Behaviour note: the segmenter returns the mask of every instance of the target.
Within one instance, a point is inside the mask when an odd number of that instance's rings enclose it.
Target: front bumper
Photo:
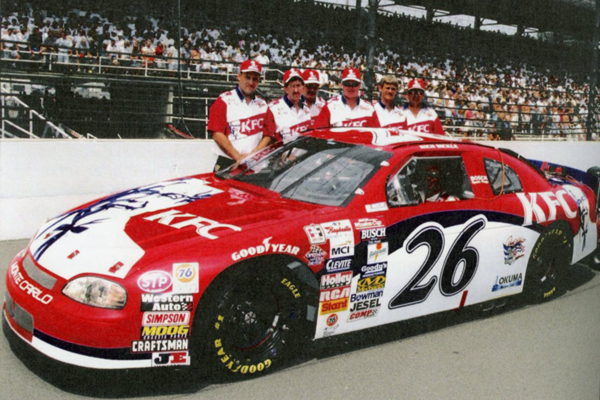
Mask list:
[[[130,348],[97,348],[79,345],[61,340],[44,333],[30,326],[22,326],[23,321],[34,321],[31,317],[6,294],[3,309],[3,328],[5,336],[13,346],[19,345],[15,342],[25,343],[46,357],[68,364],[93,369],[119,369],[146,368],[152,366],[152,354],[130,354]],[[11,308],[22,311],[11,312]]]

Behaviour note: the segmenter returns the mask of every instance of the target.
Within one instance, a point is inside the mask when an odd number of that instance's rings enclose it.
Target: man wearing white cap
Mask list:
[[[336,96],[327,101],[314,123],[314,128],[339,127],[381,127],[373,106],[368,102],[360,99],[359,95],[361,86],[361,75],[359,70],[355,68],[347,68],[343,70],[342,78],[343,94],[340,96]]]
[[[246,60],[240,66],[240,70],[237,75],[238,85],[235,89],[222,93],[215,101],[210,108],[207,129],[212,135],[215,142],[214,153],[218,155],[214,170],[216,172],[231,165],[268,144],[269,138],[263,137],[264,121],[267,109],[267,103],[261,98],[254,94],[260,82],[262,67],[259,63],[253,60]]]
[[[393,104],[398,91],[398,81],[396,77],[392,75],[385,75],[379,83],[378,88],[380,95],[379,99],[374,102],[374,107],[378,117],[381,127],[406,129],[406,118],[402,113],[401,108]]]
[[[310,127],[311,119],[310,110],[305,103],[303,95],[305,83],[299,70],[292,68],[284,73],[283,79],[284,87],[284,96],[269,103],[265,120],[265,126],[264,135],[275,140],[283,140],[285,143],[292,140]],[[269,144],[263,142],[264,145]]]
[[[403,107],[402,113],[406,119],[406,125],[408,130],[425,133],[445,135],[440,119],[434,109],[426,106],[423,102],[425,94],[426,82],[421,79],[413,79],[409,81],[407,89],[408,104]]]
[[[325,104],[325,100],[318,96],[318,91],[321,84],[319,72],[311,69],[307,69],[303,71],[302,76],[304,80],[304,96],[306,104],[309,108],[311,113],[311,118],[314,120],[319,114],[321,110]]]

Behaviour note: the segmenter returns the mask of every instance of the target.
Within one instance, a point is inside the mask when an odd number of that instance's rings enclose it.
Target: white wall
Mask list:
[[[168,179],[211,171],[216,158],[211,152],[212,142],[198,140],[12,140],[0,140],[0,240],[30,238],[39,226],[48,219],[82,203],[115,192]],[[492,145],[510,148],[529,158],[549,161],[585,170],[591,166],[600,166],[600,143],[556,142],[491,142]]]

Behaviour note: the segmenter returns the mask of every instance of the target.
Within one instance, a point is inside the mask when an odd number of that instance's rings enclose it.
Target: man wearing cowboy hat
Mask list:
[[[246,60],[240,65],[240,69],[237,75],[238,85],[235,89],[223,93],[215,100],[210,109],[207,130],[211,132],[216,145],[213,150],[218,156],[214,171],[216,172],[231,165],[264,146],[268,145],[269,138],[263,137],[264,121],[267,109],[267,103],[261,98],[254,94],[260,82],[262,67],[259,63],[253,60]]]
[[[373,106],[368,102],[360,99],[359,95],[361,87],[361,74],[359,70],[355,68],[345,68],[342,75],[343,94],[330,99],[322,109],[315,122],[314,128],[341,127],[381,127]]]
[[[424,80],[415,78],[410,80],[407,87],[407,95],[408,103],[402,108],[402,113],[406,120],[406,125],[408,130],[425,133],[445,135],[441,122],[435,110],[427,106],[424,102],[426,84]]]
[[[283,79],[284,87],[284,96],[269,103],[266,116],[264,135],[276,141],[281,140],[287,142],[292,140],[310,127],[311,121],[310,110],[306,104],[303,95],[305,83],[301,74],[297,69],[292,68],[284,73]],[[266,145],[269,143],[260,143]]]

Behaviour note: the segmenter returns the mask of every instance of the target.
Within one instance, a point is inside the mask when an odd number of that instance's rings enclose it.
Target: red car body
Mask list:
[[[75,209],[41,226],[29,245],[12,260],[6,279],[7,293],[3,315],[13,333],[42,353],[58,361],[90,368],[139,368],[163,365],[184,366],[196,363],[192,357],[206,293],[231,266],[252,264],[260,276],[261,265],[274,257],[294,273],[277,281],[293,298],[306,300],[307,312],[303,314],[311,339],[316,339],[516,295],[528,289],[527,274],[544,240],[561,242],[571,264],[596,250],[600,228],[595,190],[567,177],[549,178],[515,155],[477,144],[412,133],[365,129],[314,131],[308,139],[323,144],[339,143],[367,151],[372,168],[335,206],[295,199],[297,187],[290,185],[283,194],[241,179],[261,172],[251,168],[273,150],[254,155],[245,168],[221,177],[209,173],[147,186],[113,195]],[[439,161],[442,173],[458,175],[459,191],[445,201],[427,201],[418,197],[419,184],[400,182]],[[268,356],[243,368],[243,363],[232,364],[217,338],[209,354],[231,372],[259,373],[272,366]],[[89,276],[102,278],[119,286],[108,289],[83,282],[79,301],[63,293],[68,283]],[[98,298],[117,297],[121,308],[111,309],[87,303],[98,289]],[[367,157],[359,151],[355,159],[345,160],[344,171],[354,174],[355,163]],[[326,193],[335,193],[354,178],[341,176]],[[324,184],[327,173],[318,179],[309,172],[303,178]],[[555,286],[543,288],[542,298],[554,296]]]

